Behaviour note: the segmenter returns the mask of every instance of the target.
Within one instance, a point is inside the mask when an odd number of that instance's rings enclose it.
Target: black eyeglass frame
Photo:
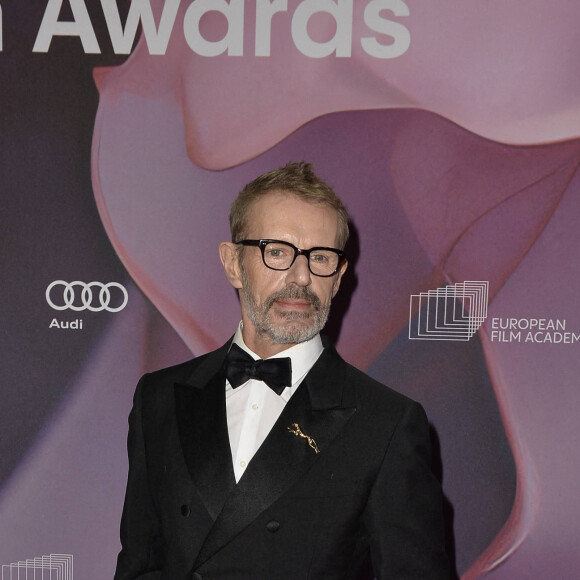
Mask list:
[[[309,249],[301,249],[286,241],[274,239],[248,239],[235,242],[237,245],[252,246],[260,247],[263,262],[266,267],[275,271],[284,271],[288,270],[292,267],[298,256],[302,255],[306,257],[309,270],[312,274],[318,277],[330,277],[335,275],[346,260],[345,253],[337,248],[325,247],[313,247]],[[290,247],[294,250],[294,256],[289,266],[285,268],[275,268],[268,265],[264,254],[266,246],[271,243],[278,243],[286,245]],[[331,274],[318,274],[313,271],[310,264],[310,253],[321,250],[330,251],[338,255],[338,261],[336,269]]]

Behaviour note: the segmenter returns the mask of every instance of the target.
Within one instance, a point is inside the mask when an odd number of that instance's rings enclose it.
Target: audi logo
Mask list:
[[[47,303],[54,309],[60,311],[68,309],[75,311],[79,311],[88,310],[94,312],[99,312],[105,310],[109,312],[119,312],[128,304],[128,295],[127,291],[120,283],[112,282],[105,284],[95,281],[87,283],[80,281],[67,282],[62,280],[53,281],[47,288],[45,294]],[[57,304],[52,300],[53,288],[63,286],[62,299],[56,300]],[[120,305],[114,306],[110,306],[111,298],[111,293],[115,294],[115,303],[118,303],[119,292],[122,299]],[[80,290],[80,305],[75,303],[76,289]],[[98,298],[98,305],[93,305],[94,295]],[[94,293],[94,289],[99,289],[98,293]]]

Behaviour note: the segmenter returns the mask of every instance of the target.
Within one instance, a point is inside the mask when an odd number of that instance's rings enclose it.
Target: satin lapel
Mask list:
[[[354,391],[347,385],[343,385],[344,377],[337,368],[344,364],[333,348],[329,352],[325,351],[315,366],[290,400],[270,433],[252,460],[237,486],[233,489],[215,523],[207,537],[196,561],[196,566],[199,566],[239,533],[285,493],[320,457],[356,411],[354,400]],[[320,452],[316,454],[306,440],[291,433],[287,428],[296,422],[305,434],[313,438]],[[344,390],[349,391],[350,395],[346,397]]]
[[[186,384],[175,384],[176,413],[180,440],[186,463],[191,477],[210,516],[215,520],[235,482],[228,434],[225,401],[225,374],[221,369],[220,357],[213,355],[212,359],[195,373]]]

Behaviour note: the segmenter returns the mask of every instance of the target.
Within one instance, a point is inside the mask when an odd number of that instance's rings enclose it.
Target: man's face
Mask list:
[[[312,338],[322,329],[328,317],[332,297],[336,294],[346,264],[333,277],[319,277],[310,273],[306,257],[300,255],[289,270],[279,271],[269,269],[264,265],[259,247],[244,247],[239,258],[239,276],[234,286],[239,287],[244,327],[244,339],[250,348],[261,356],[268,356],[292,345]],[[258,239],[269,238],[289,242],[302,249],[308,249],[315,246],[336,247],[338,224],[336,211],[329,206],[307,203],[290,193],[272,192],[255,202],[249,210],[246,239]]]

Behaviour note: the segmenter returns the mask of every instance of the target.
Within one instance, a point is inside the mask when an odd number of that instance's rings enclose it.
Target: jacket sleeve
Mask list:
[[[431,448],[427,418],[421,405],[412,402],[403,412],[390,441],[363,515],[363,524],[368,534],[374,572],[378,580],[449,580],[450,574],[448,559],[445,552],[444,530],[441,486],[431,471]]]
[[[138,384],[133,401],[133,406],[129,418],[128,450],[129,472],[121,523],[120,535],[122,548],[118,556],[117,565],[114,580],[156,580],[161,578],[162,558],[160,524],[149,486],[145,443],[142,427],[142,397],[147,375],[145,375]]]

